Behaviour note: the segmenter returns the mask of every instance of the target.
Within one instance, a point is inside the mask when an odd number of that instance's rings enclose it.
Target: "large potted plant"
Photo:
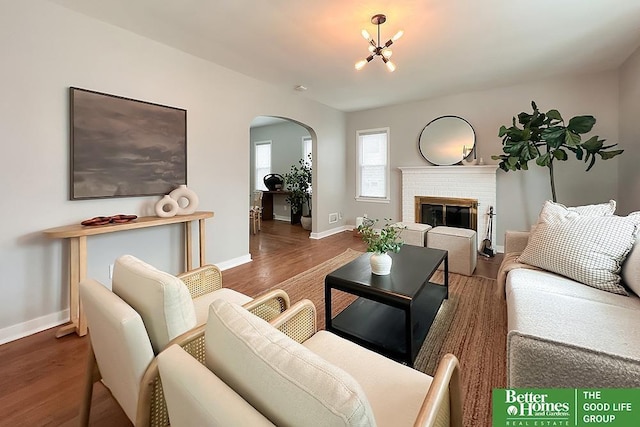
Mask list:
[[[386,275],[390,273],[392,263],[392,259],[387,252],[391,252],[398,253],[404,243],[400,238],[400,234],[405,227],[401,227],[395,224],[391,224],[391,219],[385,218],[385,225],[377,231],[374,227],[378,220],[373,220],[366,217],[363,222],[357,229],[361,236],[363,241],[367,244],[367,252],[372,252],[370,261],[372,273],[378,275]]]
[[[291,224],[296,224],[301,222],[304,229],[311,230],[311,195],[312,169],[310,160],[299,159],[298,165],[292,165],[289,172],[284,175],[286,188],[289,192],[286,198],[291,207]],[[305,207],[307,214],[303,216]]]
[[[621,154],[623,150],[608,150],[618,144],[604,145],[605,140],[600,138],[596,135],[583,142],[581,136],[591,131],[596,121],[594,117],[589,115],[572,117],[566,125],[558,110],[552,109],[545,113],[540,112],[535,102],[531,101],[531,105],[533,110],[532,114],[522,112],[517,116],[518,124],[513,116],[511,127],[501,126],[499,132],[502,141],[504,154],[491,156],[495,160],[500,160],[499,166],[503,171],[528,170],[528,161],[533,160],[540,166],[547,167],[549,171],[553,202],[557,202],[554,178],[554,166],[556,161],[566,161],[569,156],[568,152],[574,153],[577,159],[588,163],[587,172],[594,166],[597,153],[603,161]]]

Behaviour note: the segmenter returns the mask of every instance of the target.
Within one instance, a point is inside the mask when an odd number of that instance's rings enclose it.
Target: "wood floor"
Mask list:
[[[88,347],[88,337],[79,338],[73,334],[56,340],[55,335],[57,327],[31,336],[0,346],[0,426],[77,426]],[[265,221],[260,232],[250,238],[250,251],[254,261],[223,272],[224,286],[255,296],[285,280],[341,253],[347,248],[365,251],[365,245],[350,232],[344,232],[319,240],[311,240],[307,231],[280,221]],[[94,389],[91,417],[91,426],[131,426],[129,421],[103,385],[97,384]],[[490,258],[479,257],[476,274],[495,278],[501,257]]]

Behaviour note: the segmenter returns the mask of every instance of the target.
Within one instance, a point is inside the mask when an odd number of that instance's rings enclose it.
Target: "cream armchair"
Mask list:
[[[158,375],[156,355],[166,347],[174,344],[182,348],[195,359],[204,363],[204,347],[203,336],[208,306],[213,300],[222,299],[242,304],[246,311],[272,320],[289,306],[289,299],[284,291],[273,291],[255,299],[229,289],[222,288],[221,272],[214,266],[205,266],[177,277],[161,271],[129,255],[116,259],[113,278],[113,292],[95,280],[85,280],[80,285],[80,297],[86,313],[89,328],[90,346],[85,392],[81,410],[81,425],[88,425],[93,387],[94,382],[101,380],[135,426],[165,426],[169,424],[162,387]]]
[[[170,346],[157,357],[172,424],[176,427],[202,425],[303,426],[462,426],[462,401],[459,384],[459,367],[457,359],[450,354],[444,356],[433,378],[325,331],[316,331],[316,312],[312,303],[307,300],[297,304],[269,323],[251,315],[236,304],[216,300],[211,306],[205,334],[206,367],[199,363],[178,346]]]

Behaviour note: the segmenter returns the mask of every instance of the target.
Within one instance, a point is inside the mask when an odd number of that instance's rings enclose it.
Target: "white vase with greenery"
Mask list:
[[[378,221],[365,218],[364,223],[356,228],[360,234],[363,240],[367,245],[367,251],[372,253],[370,260],[372,273],[378,275],[386,275],[390,274],[392,263],[392,259],[387,252],[399,252],[401,247],[404,243],[400,238],[400,233],[405,228],[390,223],[391,219],[385,219],[385,224],[380,230],[373,228]]]

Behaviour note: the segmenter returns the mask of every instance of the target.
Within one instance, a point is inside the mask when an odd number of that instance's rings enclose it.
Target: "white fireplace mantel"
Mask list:
[[[478,219],[477,226],[478,239],[479,245],[485,237],[487,224],[487,213],[490,206],[494,206],[494,212],[499,213],[496,204],[496,177],[497,165],[487,165],[459,166],[421,166],[399,167],[402,173],[402,212],[403,222],[416,222],[415,213],[415,196],[422,196],[468,198],[478,200]],[[496,239],[496,217],[494,217],[493,232],[491,238],[495,245]]]

